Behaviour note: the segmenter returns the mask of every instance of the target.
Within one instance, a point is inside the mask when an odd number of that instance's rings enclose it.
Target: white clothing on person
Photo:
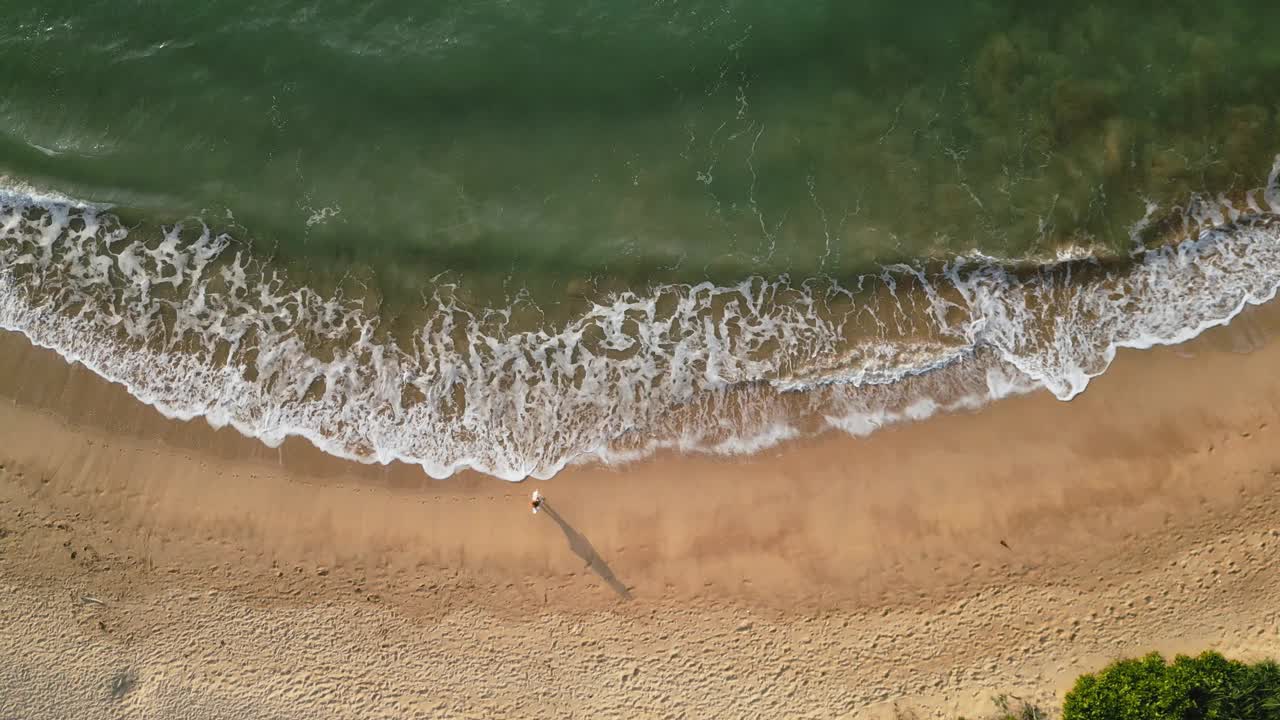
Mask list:
[[[543,497],[539,491],[536,490],[532,492],[531,501],[532,513],[537,514],[544,501]]]

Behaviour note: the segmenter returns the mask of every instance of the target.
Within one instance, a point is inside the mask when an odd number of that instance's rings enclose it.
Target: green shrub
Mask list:
[[[1197,657],[1179,656],[1170,664],[1157,652],[1143,658],[1118,661],[1097,673],[1081,676],[1065,698],[1063,720],[1280,720],[1280,666],[1273,662],[1263,662],[1252,665],[1230,660],[1215,652],[1207,652]]]

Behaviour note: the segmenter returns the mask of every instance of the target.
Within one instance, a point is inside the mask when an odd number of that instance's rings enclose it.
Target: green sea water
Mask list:
[[[596,0],[85,1],[0,2],[0,175],[14,192],[63,198],[70,207],[110,207],[104,220],[160,259],[152,277],[98,234],[90,251],[58,244],[101,219],[10,202],[14,319],[41,303],[60,318],[93,311],[107,336],[165,352],[195,352],[251,381],[299,372],[289,408],[327,398],[342,387],[381,382],[392,411],[437,403],[425,426],[462,444],[425,464],[495,468],[473,446],[501,442],[532,405],[558,408],[535,435],[578,412],[563,392],[612,396],[602,436],[543,446],[517,441],[499,475],[557,469],[564,459],[652,428],[714,425],[697,393],[764,382],[787,388],[855,377],[881,384],[982,344],[956,316],[979,306],[970,279],[940,281],[937,268],[978,258],[1035,275],[1060,257],[1135,263],[1133,252],[1186,239],[1166,231],[1207,199],[1243,207],[1245,194],[1265,183],[1280,145],[1280,4],[1255,0],[1033,4],[1007,1],[914,4],[869,0]],[[349,318],[295,333],[312,360],[266,369],[257,337],[304,323],[302,307],[324,308],[335,296],[364,303],[358,321],[345,309],[314,312]],[[254,333],[214,342],[209,298],[227,294],[235,317],[258,290],[233,278],[244,260],[270,292],[315,294],[256,303]],[[520,374],[547,361],[545,347],[503,353],[516,332],[539,333],[620,363],[661,353],[664,362],[599,368],[600,386],[572,349],[557,369]],[[205,231],[233,243],[210,267],[224,273],[195,293],[188,272]],[[682,341],[645,345],[655,326],[682,338],[703,322],[726,323],[722,338],[701,339],[696,359],[680,366]],[[281,409],[230,410],[207,398],[174,411],[252,426]],[[1049,312],[1008,346],[1044,350],[1067,321]],[[701,282],[734,288],[746,311],[710,290],[701,321],[679,314]],[[363,436],[338,442],[347,455],[423,460]],[[655,399],[657,377],[685,371],[703,380]],[[519,398],[474,415],[481,388]],[[1092,374],[1116,342],[1095,357],[1060,362],[1070,372]],[[658,298],[607,320],[599,309],[627,298]],[[64,287],[110,266],[94,293]],[[302,426],[316,442],[348,419]],[[1056,307],[1072,286],[1060,289],[1026,307]],[[183,336],[187,315],[202,317],[202,335]],[[369,357],[407,354],[389,371]],[[364,371],[332,370],[346,352]],[[896,294],[907,283],[920,307]],[[530,386],[561,391],[532,399]]]
[[[0,36],[0,169],[73,196],[121,205],[134,222],[204,218],[292,261],[368,263],[411,295],[422,277],[444,272],[563,277],[617,276],[628,282],[769,273],[847,273],[878,263],[976,250],[1012,259],[1066,245],[1124,246],[1145,199],[1176,204],[1196,191],[1219,192],[1257,184],[1275,149],[1280,88],[1280,7],[1268,2],[1124,2],[1035,7],[1013,2],[915,5],[880,1],[506,2],[246,2],[76,2],[8,3]]]

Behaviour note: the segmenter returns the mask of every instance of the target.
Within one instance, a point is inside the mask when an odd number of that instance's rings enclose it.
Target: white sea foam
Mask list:
[[[123,227],[106,210],[13,186],[0,193],[0,327],[14,330],[107,378],[172,418],[205,418],[273,445],[294,434],[335,455],[370,462],[410,461],[437,478],[469,467],[509,480],[553,475],[571,461],[628,461],[662,448],[721,453],[753,452],[801,434],[833,427],[860,436],[890,423],[914,420],[1043,387],[1067,401],[1108,367],[1118,349],[1181,342],[1275,295],[1280,279],[1280,170],[1279,157],[1266,188],[1237,201],[1198,202],[1185,213],[1184,240],[1152,250],[1136,250],[1131,261],[1110,266],[1072,254],[1033,270],[1015,272],[987,259],[964,258],[936,271],[897,265],[845,287],[825,281],[751,278],[733,286],[669,285],[602,298],[576,319],[540,327],[515,327],[516,308],[470,309],[441,287],[425,302],[420,329],[408,340],[394,341],[360,300],[294,286],[227,235],[176,226],[148,237]],[[1151,206],[1134,236],[1158,210]]]

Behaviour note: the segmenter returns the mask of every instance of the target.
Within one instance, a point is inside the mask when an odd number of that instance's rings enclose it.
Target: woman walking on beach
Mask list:
[[[536,490],[532,492],[531,503],[532,513],[537,514],[544,503],[544,499],[539,491]]]

